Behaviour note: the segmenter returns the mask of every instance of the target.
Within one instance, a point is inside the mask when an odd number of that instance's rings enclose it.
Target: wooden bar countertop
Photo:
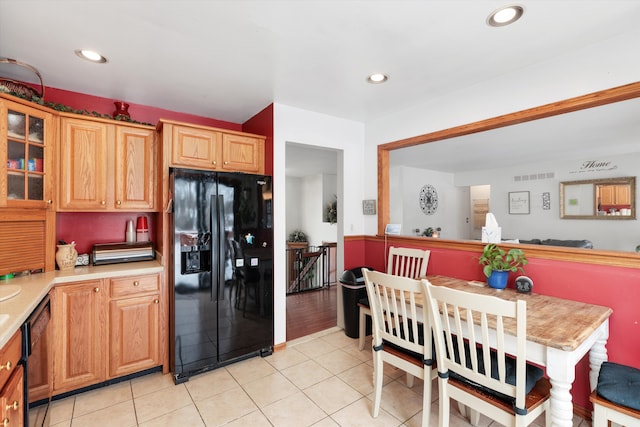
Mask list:
[[[604,322],[608,319],[612,312],[612,308],[533,293],[529,294],[519,293],[510,288],[499,290],[491,288],[482,282],[470,281],[438,275],[430,275],[425,278],[432,284],[484,295],[489,295],[508,300],[525,300],[527,304],[527,340],[565,351],[575,350],[592,333]],[[515,325],[505,324],[505,330],[515,333]]]

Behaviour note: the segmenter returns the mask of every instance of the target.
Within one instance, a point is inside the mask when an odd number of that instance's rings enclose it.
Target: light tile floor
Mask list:
[[[371,418],[372,395],[372,362],[370,346],[362,351],[358,351],[357,340],[346,337],[342,329],[334,328],[287,343],[287,348],[265,358],[257,357],[192,377],[188,382],[175,386],[170,375],[155,373],[53,402],[51,411],[51,425],[57,427],[116,427],[159,427],[178,426],[193,427],[234,426],[318,427],[341,426],[419,426],[422,418],[421,404],[422,382],[416,379],[412,388],[407,388],[404,373],[387,366],[380,413],[376,419]],[[434,401],[431,412],[430,425],[438,425],[437,386],[434,381]],[[451,426],[469,426],[459,415],[456,405],[452,405]],[[574,416],[574,427],[590,427],[591,423]],[[484,427],[498,425],[483,416],[480,425]]]

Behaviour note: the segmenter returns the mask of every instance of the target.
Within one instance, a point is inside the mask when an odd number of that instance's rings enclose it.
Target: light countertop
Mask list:
[[[30,315],[39,303],[56,284],[61,284],[87,280],[91,280],[133,275],[139,275],[163,272],[164,268],[159,261],[155,260],[97,266],[79,266],[69,271],[54,271],[23,276],[0,281],[0,286],[11,285],[17,285],[21,287],[20,293],[9,299],[0,302],[0,348],[4,346]]]

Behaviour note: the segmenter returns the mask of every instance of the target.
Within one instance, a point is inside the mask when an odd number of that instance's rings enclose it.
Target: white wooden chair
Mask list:
[[[594,391],[589,398],[593,404],[593,410],[592,427],[617,427],[621,426],[630,427],[640,427],[640,411],[616,404],[597,395]]]
[[[423,379],[423,412],[422,425],[426,427],[429,423],[431,403],[431,384],[436,375],[436,370],[432,368],[432,334],[428,322],[427,307],[419,305],[425,298],[420,280],[393,275],[362,269],[371,310],[373,335],[374,395],[372,414],[374,418],[378,416],[381,400],[383,381],[383,364],[388,363],[406,372],[411,378],[416,377]]]
[[[592,427],[599,427],[617,427],[621,426],[630,427],[640,427],[640,411],[638,407],[640,403],[640,389],[637,385],[640,378],[640,369],[611,362],[604,362],[601,367],[596,390],[592,392],[590,399],[593,404],[593,410]]]
[[[414,278],[414,279],[426,276],[427,268],[431,251],[412,248],[395,247],[391,246],[389,250],[386,273],[404,277]],[[359,349],[363,351],[366,338],[366,318],[371,315],[370,309],[365,304],[359,303]]]
[[[525,300],[509,301],[486,295],[481,295],[448,288],[444,286],[433,286],[426,280],[422,280],[428,302],[435,343],[439,396],[439,427],[449,427],[450,399],[457,400],[463,417],[469,416],[472,425],[478,425],[480,413],[506,426],[527,426],[544,412],[546,425],[550,425],[551,418],[549,409],[550,383],[543,375],[542,369],[526,363],[526,304]],[[506,355],[505,342],[515,337],[505,334],[504,327],[508,323],[515,323],[517,330],[516,339],[517,355]],[[472,317],[475,322],[465,322]],[[481,343],[490,343],[491,347]]]

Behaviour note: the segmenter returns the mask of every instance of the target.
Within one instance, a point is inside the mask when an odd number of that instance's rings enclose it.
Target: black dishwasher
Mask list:
[[[24,400],[25,404],[24,417],[24,426],[37,427],[49,426],[49,407],[51,395],[52,376],[51,367],[51,353],[50,320],[51,315],[49,294],[39,304],[22,326],[23,343],[22,348],[22,362],[24,366]],[[28,391],[38,385],[39,394],[43,396],[39,400],[32,402],[35,408],[31,411],[29,402],[35,399]]]

